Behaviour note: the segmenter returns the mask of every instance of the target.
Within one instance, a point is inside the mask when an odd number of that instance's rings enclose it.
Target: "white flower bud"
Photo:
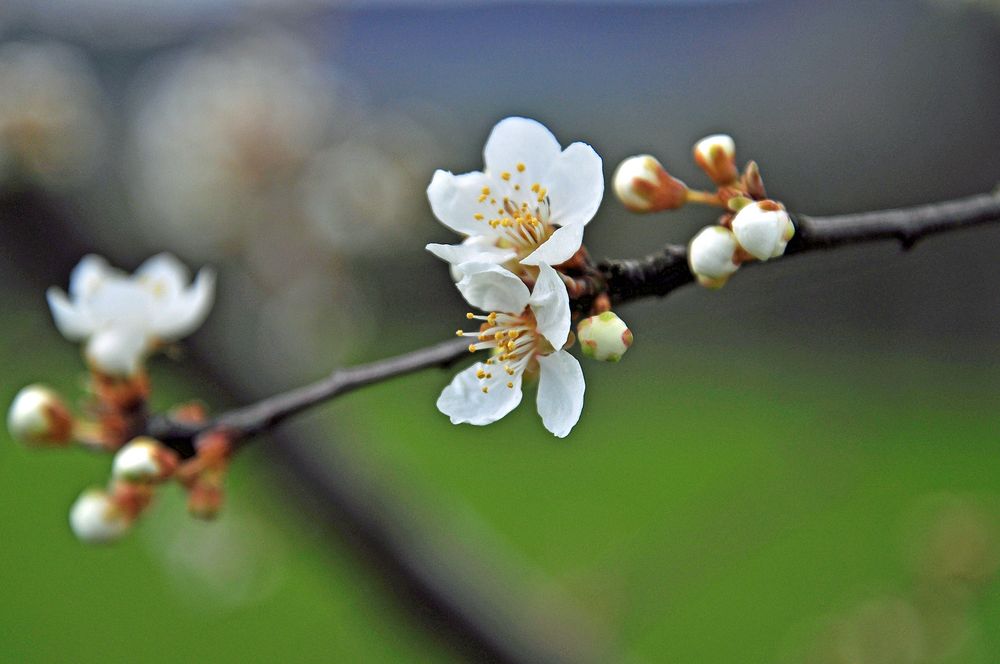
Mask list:
[[[740,245],[745,251],[759,260],[764,261],[783,254],[789,240],[793,237],[795,229],[787,212],[778,204],[773,201],[766,200],[753,203],[742,208],[732,221],[732,229]]]
[[[724,185],[733,183],[739,177],[735,161],[735,143],[731,136],[720,134],[716,134],[704,138],[696,143],[693,150],[696,163],[703,169],[716,184]]]
[[[691,240],[688,250],[688,259],[690,268],[702,285],[713,288],[720,288],[730,276],[740,267],[734,260],[738,245],[736,238],[732,231],[722,226],[710,226],[703,229]]]
[[[178,462],[176,454],[152,438],[140,437],[133,440],[121,448],[115,456],[112,467],[112,478],[130,482],[143,483],[159,482],[169,477],[176,470]]]
[[[69,518],[71,528],[76,537],[85,543],[107,543],[118,539],[125,534],[130,525],[130,521],[124,513],[112,500],[106,491],[98,488],[92,488],[83,492],[71,508]]]
[[[656,158],[650,155],[637,155],[624,160],[616,169],[613,179],[613,187],[617,196],[628,209],[634,212],[649,212],[680,208],[686,203],[688,187],[683,183],[670,175]]]
[[[618,362],[633,343],[633,335],[624,322],[613,312],[608,311],[582,320],[578,323],[577,330],[583,355],[590,358],[602,361]]]
[[[73,418],[68,408],[58,394],[49,388],[36,384],[27,386],[18,392],[8,411],[7,426],[12,437],[28,444],[39,445],[51,444],[62,445],[70,441],[73,429]]]

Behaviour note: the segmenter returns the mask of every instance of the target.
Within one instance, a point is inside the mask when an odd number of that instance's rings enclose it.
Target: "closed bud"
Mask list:
[[[718,134],[705,137],[696,143],[693,150],[695,161],[717,185],[728,185],[733,183],[739,178],[735,160],[735,142],[729,135]]]
[[[176,453],[164,446],[154,439],[146,437],[139,437],[128,443],[119,450],[115,456],[112,467],[112,475],[115,479],[138,483],[156,483],[161,482],[168,478],[176,471],[179,461]]]
[[[795,230],[788,213],[776,201],[766,200],[753,203],[740,209],[732,221],[732,229],[741,247],[749,254],[761,261],[782,255]]]
[[[730,229],[720,226],[710,226],[703,229],[691,240],[688,250],[689,267],[701,285],[711,288],[720,288],[739,267],[734,259],[739,247],[735,236]]]
[[[746,166],[742,178],[743,187],[750,196],[756,200],[760,200],[766,198],[766,192],[759,168],[755,161],[749,161]]]
[[[97,544],[111,542],[121,538],[129,528],[131,520],[106,491],[98,488],[92,488],[82,493],[70,510],[69,520],[71,528],[76,537],[83,542]]]
[[[621,163],[616,170],[613,179],[614,191],[625,207],[634,212],[651,212],[681,208],[687,201],[688,188],[684,183],[670,175],[655,157],[648,155],[640,155],[628,158]]]
[[[71,439],[73,434],[74,420],[68,408],[58,394],[49,388],[37,384],[27,386],[18,392],[8,411],[7,426],[12,437],[30,445],[66,445]]]
[[[577,332],[583,355],[587,357],[601,361],[618,362],[633,343],[633,335],[624,322],[614,312],[608,311],[582,320],[578,323]]]

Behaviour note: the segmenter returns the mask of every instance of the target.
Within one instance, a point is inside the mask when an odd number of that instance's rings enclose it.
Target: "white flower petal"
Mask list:
[[[544,263],[539,266],[540,272],[529,301],[529,305],[534,313],[537,324],[538,330],[552,345],[556,349],[560,349],[565,344],[569,334],[571,324],[568,292],[564,282],[555,269]]]
[[[431,253],[452,265],[460,265],[464,263],[492,263],[501,264],[516,258],[516,253],[510,250],[497,247],[493,244],[486,244],[482,242],[471,242],[472,237],[459,245],[429,244],[424,247]]]
[[[69,294],[72,299],[76,300],[81,297],[87,297],[93,294],[97,287],[106,279],[125,276],[119,271],[110,267],[105,259],[93,254],[85,256],[74,268],[70,277]]]
[[[539,357],[540,375],[537,398],[537,409],[547,430],[561,438],[567,436],[578,421],[582,412],[585,387],[583,373],[578,361],[566,351],[560,351],[546,356]]]
[[[117,327],[103,330],[92,336],[86,345],[85,354],[89,362],[96,368],[104,373],[115,375],[130,376],[137,373],[148,349],[149,341],[142,331],[128,328]]]
[[[468,235],[481,234],[490,229],[485,221],[476,219],[474,215],[488,213],[489,207],[478,201],[483,189],[492,186],[492,180],[483,173],[475,172],[458,175],[442,170],[437,170],[427,190],[427,195],[433,212],[437,219],[449,228],[457,232]]]
[[[46,297],[56,325],[63,336],[71,341],[80,341],[93,332],[94,328],[92,319],[84,309],[71,303],[64,292],[56,287],[50,287],[46,292]]]
[[[80,300],[78,306],[85,309],[92,318],[96,327],[101,327],[106,325],[140,327],[146,324],[153,308],[153,299],[152,292],[137,281],[126,278],[114,278],[104,281],[101,285],[90,297]]]
[[[192,332],[202,324],[210,311],[214,302],[215,284],[215,272],[204,267],[198,274],[193,284],[176,295],[174,299],[155,309],[151,314],[150,329],[161,341],[174,341]]]
[[[543,125],[537,121],[521,117],[510,117],[500,121],[493,129],[484,148],[485,171],[496,178],[503,171],[515,171],[518,164],[524,164],[523,179],[529,182],[537,182],[549,169],[560,153],[560,146],[554,135]]]
[[[527,305],[530,297],[529,290],[519,278],[509,271],[495,264],[471,263],[461,265],[465,276],[458,282],[457,287],[469,304],[484,311],[506,312],[517,315],[521,313]]]
[[[570,259],[580,249],[584,232],[584,224],[573,224],[559,228],[540,246],[520,262],[525,265],[538,265],[543,264],[558,265]]]
[[[456,375],[448,386],[444,388],[437,401],[437,408],[449,417],[453,424],[466,423],[477,425],[485,425],[497,421],[513,410],[520,402],[522,397],[521,376],[517,375],[510,380],[515,386],[509,389],[505,384],[496,383],[486,394],[482,390],[485,381],[478,379],[476,373],[483,365],[475,364]]]
[[[604,181],[601,158],[590,145],[578,142],[570,145],[559,155],[542,179],[542,185],[547,188],[551,206],[551,219],[555,225],[587,224],[596,214],[604,193]]]
[[[190,274],[186,266],[170,253],[162,253],[148,259],[136,270],[135,275],[152,288],[157,297],[163,299],[168,299],[179,294],[190,279]]]

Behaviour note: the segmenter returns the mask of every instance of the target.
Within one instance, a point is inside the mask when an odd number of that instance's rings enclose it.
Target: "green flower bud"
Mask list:
[[[633,335],[624,322],[614,312],[609,311],[587,318],[578,322],[577,331],[583,355],[589,358],[601,361],[618,362],[633,343]]]

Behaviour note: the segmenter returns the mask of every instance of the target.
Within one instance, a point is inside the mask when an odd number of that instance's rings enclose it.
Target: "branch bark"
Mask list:
[[[355,389],[426,368],[450,366],[468,353],[466,342],[455,339],[384,360],[339,370],[314,383],[223,414],[201,425],[184,424],[157,416],[149,422],[148,433],[186,455],[194,453],[193,440],[206,431],[225,428],[236,441],[243,441],[276,425],[288,417]],[[1000,194],[983,194],[946,202],[897,209],[822,217],[793,214],[797,233],[787,247],[786,256],[887,239],[900,241],[905,250],[927,236],[1000,221]],[[695,280],[687,262],[687,248],[682,245],[666,245],[661,251],[639,259],[604,260],[595,267],[598,278],[585,280],[577,291],[577,299],[586,308],[596,295],[606,292],[615,305],[648,296],[664,296]]]

